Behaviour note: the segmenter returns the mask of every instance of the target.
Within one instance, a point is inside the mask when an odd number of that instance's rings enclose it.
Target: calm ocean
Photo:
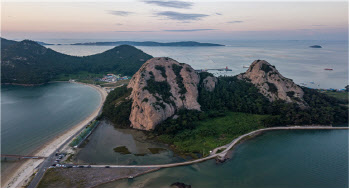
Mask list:
[[[348,41],[321,41],[287,40],[285,41],[214,41],[212,42],[227,45],[216,47],[150,47],[138,46],[138,48],[155,57],[164,56],[172,58],[180,62],[189,64],[195,69],[202,69],[223,68],[227,66],[233,71],[229,72],[214,72],[215,75],[235,75],[246,71],[247,69],[242,66],[249,66],[254,60],[258,59],[265,60],[276,66],[280,73],[286,77],[292,79],[298,84],[305,84],[305,86],[312,88],[330,88],[343,89],[348,83],[348,79],[349,75],[348,70],[348,53],[349,49],[348,45]],[[47,47],[62,53],[80,56],[84,56],[99,53],[114,47],[112,46],[83,46],[61,45],[52,45]],[[57,43],[73,43],[76,41],[63,40],[65,41],[55,40],[48,40],[48,42]],[[324,48],[317,49],[308,47],[317,44]],[[334,71],[326,71],[325,68],[330,68]]]

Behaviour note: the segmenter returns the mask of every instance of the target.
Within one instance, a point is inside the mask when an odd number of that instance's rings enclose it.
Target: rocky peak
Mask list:
[[[193,69],[192,67],[186,64],[180,63],[170,58],[161,57],[159,58],[152,58],[145,63],[132,78],[128,86],[128,87],[133,89],[130,97],[133,101],[131,109],[131,113],[129,119],[133,128],[145,130],[150,130],[155,128],[155,126],[175,114],[178,110],[183,108],[188,109],[200,110],[200,106],[197,101],[198,93],[198,84],[200,79],[197,73]]]
[[[263,95],[267,97],[271,102],[277,100],[283,100],[287,102],[293,102],[297,103],[301,107],[307,107],[307,105],[303,98],[304,93],[302,89],[291,80],[281,75],[275,67],[264,60],[255,60],[250,66],[248,70],[244,73],[238,75],[238,79],[243,79],[248,81],[255,85]]]

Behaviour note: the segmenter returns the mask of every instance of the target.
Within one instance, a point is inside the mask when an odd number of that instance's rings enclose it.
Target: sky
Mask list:
[[[150,40],[172,41],[187,40],[211,41],[220,40],[344,40],[348,40],[348,1],[257,1],[203,0],[142,0],[94,1],[90,0],[84,1],[69,1],[65,0],[57,1],[44,0],[40,1],[28,0],[3,0],[1,4],[1,37],[18,40],[23,39],[57,39],[61,38],[68,39],[94,39],[133,40],[137,41]]]

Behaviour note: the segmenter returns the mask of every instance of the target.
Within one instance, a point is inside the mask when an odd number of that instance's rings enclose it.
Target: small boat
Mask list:
[[[325,68],[324,70],[330,71],[334,70],[330,68]]]
[[[249,68],[249,66],[243,66],[243,68]]]

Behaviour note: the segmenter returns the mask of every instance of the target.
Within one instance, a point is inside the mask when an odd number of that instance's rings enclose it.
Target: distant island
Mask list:
[[[37,43],[41,45],[55,45],[53,44],[47,43],[39,41],[34,41]],[[58,45],[57,43],[56,45]]]
[[[114,42],[98,42],[80,43],[75,43],[70,45],[82,45],[101,46],[114,46],[123,45],[142,46],[180,46],[184,47],[189,46],[191,47],[196,46],[223,46],[225,45],[210,43],[203,43],[192,41],[173,42],[162,43],[158,42],[150,41],[141,42],[129,41],[118,41]]]
[[[322,48],[322,46],[318,45],[314,45],[310,46],[310,48]]]

